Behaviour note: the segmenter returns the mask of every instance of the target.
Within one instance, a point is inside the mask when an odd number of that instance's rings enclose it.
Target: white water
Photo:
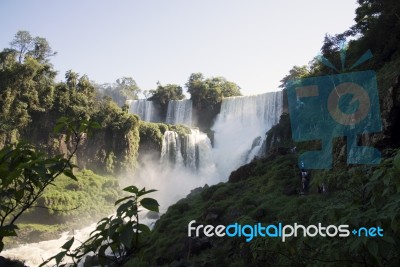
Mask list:
[[[189,126],[193,125],[192,124],[192,101],[190,100],[184,99],[186,100],[173,100],[168,103],[168,106],[166,118],[166,123],[171,124],[183,124]]]
[[[144,99],[140,99],[142,100],[127,100],[126,103],[129,107],[129,111],[130,113],[138,115],[143,121],[148,121],[148,122],[152,121],[156,121],[155,111],[153,102],[152,101],[148,101]]]
[[[277,92],[251,96],[233,97],[224,99],[221,106],[221,110],[212,129],[215,131],[214,148],[211,147],[211,142],[206,134],[194,129],[181,141],[176,132],[166,131],[164,136],[160,162],[153,162],[144,160],[144,165],[133,175],[129,175],[120,181],[122,187],[134,184],[140,188],[155,189],[160,190],[150,196],[158,200],[160,204],[160,210],[165,211],[172,204],[189,193],[191,189],[207,184],[211,185],[228,179],[230,172],[252,159],[255,155],[259,155],[266,133],[272,126],[278,122],[282,109],[282,92]],[[64,232],[60,239],[40,242],[22,246],[2,252],[2,256],[24,260],[28,266],[38,266],[45,259],[58,253],[62,245],[69,239],[68,234]],[[191,114],[191,102],[186,101],[178,101],[171,105],[170,120],[178,123],[191,122],[185,114]],[[142,115],[145,120],[151,121],[154,111],[151,101],[141,100],[134,100],[130,103],[130,113],[134,110]],[[76,238],[83,241],[94,228],[94,224],[75,233]],[[256,137],[261,137],[261,141],[252,145]]]
[[[253,158],[248,158],[248,154],[257,155],[262,144],[262,142],[250,152],[254,140],[258,137],[264,138],[267,131],[274,125],[279,122],[279,119],[282,112],[282,92],[274,92],[259,95],[235,97],[227,98],[223,99],[220,112],[212,128],[215,132],[214,139],[215,146],[213,152],[219,172],[225,179],[229,176],[230,172],[242,165]]]
[[[58,239],[51,240],[47,241],[43,241],[36,243],[25,244],[15,248],[3,251],[0,255],[7,258],[12,259],[17,259],[24,262],[25,266],[33,267],[38,266],[44,261],[62,251],[61,246],[69,240],[74,236],[75,240],[70,250],[72,250],[78,247],[81,243],[88,239],[90,234],[96,227],[96,223],[92,224],[79,230],[76,230],[72,232],[66,232],[62,233]],[[147,225],[152,229],[154,225],[154,219],[150,219],[146,217],[146,212],[140,215],[140,223],[143,223]],[[63,263],[72,263],[72,259],[65,258]],[[45,266],[53,266],[56,264],[54,260],[50,262]],[[83,267],[85,263],[81,262],[78,265],[78,267]]]
[[[185,167],[194,172],[201,173],[205,170],[207,170],[214,165],[211,142],[207,135],[201,132],[197,129],[191,129],[191,133],[185,136],[181,139],[175,131],[165,131],[162,146],[161,157],[160,161],[162,166],[169,166],[174,168],[181,167]]]
[[[66,232],[61,234],[59,239],[52,240],[35,243],[28,244],[19,246],[19,247],[3,251],[0,255],[10,259],[17,259],[23,261],[25,261],[25,265],[31,267],[38,266],[45,260],[55,255],[61,251],[60,247],[72,237],[71,233]],[[84,241],[88,238],[91,231],[95,228],[95,223],[80,230],[74,232],[75,240]],[[74,242],[75,243],[72,248],[76,248],[80,243]],[[54,262],[47,266],[52,266],[56,263]]]

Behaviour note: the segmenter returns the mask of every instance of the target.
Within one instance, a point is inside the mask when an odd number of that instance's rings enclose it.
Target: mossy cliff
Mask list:
[[[299,154],[305,151],[319,149],[320,144],[316,141],[296,143],[291,140],[290,117],[287,113],[282,114],[280,122],[267,133],[267,154],[265,158],[256,159],[232,172],[227,182],[195,189],[185,198],[172,205],[156,224],[145,245],[138,255],[130,260],[125,266],[319,266],[397,266],[400,262],[400,209],[398,204],[400,197],[400,151],[399,147],[400,119],[400,97],[399,72],[400,57],[395,57],[377,71],[378,83],[383,130],[381,133],[367,134],[360,139],[361,144],[377,147],[382,152],[383,158],[379,165],[365,165],[355,166],[346,164],[346,138],[338,138],[333,141],[334,164],[331,170],[311,170],[310,186],[307,193],[303,194],[300,173],[297,163]],[[188,223],[193,220],[197,221],[193,226],[209,224],[215,226],[235,223],[253,225],[260,222],[265,225],[281,223],[285,224],[322,225],[335,225],[348,224],[351,230],[361,227],[381,227],[384,231],[384,237],[356,237],[351,234],[347,238],[333,237],[292,237],[283,242],[280,238],[257,237],[247,242],[245,237],[208,237],[202,234],[198,237],[188,236]],[[321,193],[319,189],[323,185],[326,193]]]
[[[256,160],[239,168],[231,174],[228,182],[196,189],[185,198],[172,205],[156,224],[152,232],[146,241],[145,248],[124,266],[310,266],[360,265],[364,264],[394,266],[400,261],[400,255],[397,248],[400,244],[400,211],[397,203],[400,198],[400,184],[397,178],[400,174],[400,150],[391,151],[389,156],[378,166],[349,167],[343,164],[335,166],[332,171],[312,171],[309,190],[305,195],[301,194],[301,181],[297,164],[297,154],[284,149],[275,149],[265,158]],[[254,225],[260,222],[264,225],[281,223],[285,224],[322,225],[332,225],[349,224],[350,228],[380,226],[386,234],[383,238],[371,238],[350,236],[345,238],[333,237],[292,237],[283,242],[280,238],[256,237],[249,242],[243,237],[208,237],[202,234],[198,237],[188,236],[188,223],[196,219],[195,225],[227,225],[235,223]],[[325,194],[318,193],[318,187],[322,185],[329,189]]]
[[[190,128],[183,125],[172,125],[161,123],[155,123],[140,121],[139,133],[140,133],[139,151],[139,155],[138,159],[139,163],[146,161],[150,161],[155,162],[159,161],[161,154],[163,138],[165,131],[173,131],[177,132],[182,139],[185,135],[190,134]]]

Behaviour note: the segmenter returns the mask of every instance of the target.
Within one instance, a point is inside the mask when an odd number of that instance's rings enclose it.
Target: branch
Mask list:
[[[27,209],[33,205],[39,197],[41,197],[44,191],[50,183],[51,183],[59,176],[64,172],[68,165],[69,166],[70,166],[70,162],[73,156],[76,152],[78,148],[82,135],[83,134],[79,134],[75,131],[73,131],[73,132],[75,136],[75,145],[74,149],[67,159],[67,160],[62,167],[53,177],[43,184],[43,185],[39,190],[35,196],[23,206],[19,212],[14,216],[10,223],[10,224],[14,224],[14,223]]]

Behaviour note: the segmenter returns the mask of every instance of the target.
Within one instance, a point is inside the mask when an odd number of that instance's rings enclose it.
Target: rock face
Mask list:
[[[254,172],[255,162],[251,162],[251,163],[244,165],[237,169],[238,170],[233,171],[229,177],[229,182],[238,182],[247,178],[253,175]]]
[[[382,120],[383,128],[383,133],[372,136],[369,141],[374,144],[376,144],[380,147],[400,147],[400,76],[397,76],[394,80],[392,84],[388,89],[384,89],[380,90],[380,104]]]
[[[110,125],[105,126],[101,129],[96,130],[90,137],[84,136],[80,144],[74,159],[75,163],[81,168],[88,168],[100,173],[112,174],[132,170],[135,166],[138,152],[139,138],[139,122],[137,116],[129,115],[131,116],[121,117],[118,122],[123,127],[114,127]],[[33,144],[50,156],[61,154],[67,155],[75,148],[71,142],[66,142],[66,136],[52,133],[58,117],[55,114],[45,113],[31,117],[33,122],[22,132],[14,131],[16,132],[0,135],[0,149],[6,144],[14,143],[18,141],[23,140]]]

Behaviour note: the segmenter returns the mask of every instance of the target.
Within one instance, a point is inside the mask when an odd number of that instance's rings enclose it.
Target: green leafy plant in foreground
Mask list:
[[[57,122],[54,131],[58,134],[61,130],[65,130],[67,143],[71,140],[74,145],[72,151],[67,155],[60,155],[50,158],[46,157],[43,153],[37,152],[33,146],[25,143],[7,146],[0,150],[0,253],[4,247],[3,238],[9,236],[17,236],[16,230],[18,229],[16,222],[28,209],[36,207],[37,201],[43,194],[45,190],[48,186],[53,185],[56,178],[63,174],[74,180],[77,179],[73,173],[73,168],[77,167],[72,163],[72,159],[77,150],[80,143],[85,134],[89,134],[91,129],[98,128],[98,124],[94,122],[90,122],[86,120],[74,121],[65,117],[61,117]]]
[[[118,206],[116,214],[102,219],[98,222],[95,230],[91,232],[90,237],[79,246],[73,250],[72,247],[75,241],[74,236],[61,247],[62,251],[45,261],[39,266],[44,266],[51,261],[55,260],[58,267],[66,256],[73,260],[73,266],[77,266],[78,263],[83,260],[85,255],[92,252],[96,255],[101,266],[110,265],[120,265],[124,263],[141,248],[141,236],[150,232],[148,225],[140,223],[139,213],[144,209],[155,212],[159,212],[159,204],[154,198],[142,197],[157,190],[147,190],[144,188],[140,190],[134,186],[128,186],[122,190],[131,194],[116,201],[114,205]]]

